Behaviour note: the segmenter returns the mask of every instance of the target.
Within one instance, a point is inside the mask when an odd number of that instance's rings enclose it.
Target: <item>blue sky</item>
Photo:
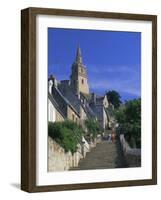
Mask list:
[[[48,28],[48,74],[54,74],[58,80],[70,79],[69,78],[71,71],[71,66],[75,59],[78,44],[80,45],[84,64],[87,68],[90,90],[92,92],[96,92],[101,95],[105,93],[105,91],[111,90],[115,90],[119,92],[121,96],[122,100],[127,100],[140,97],[141,95],[141,33],[135,32],[102,31],[92,30],[64,29],[54,28]]]

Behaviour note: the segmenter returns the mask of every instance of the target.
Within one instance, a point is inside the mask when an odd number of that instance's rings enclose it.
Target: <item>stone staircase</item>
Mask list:
[[[98,169],[102,169],[119,168],[123,168],[127,167],[119,141],[112,142],[107,140],[102,140],[102,142],[96,145],[96,147],[90,150],[92,151],[88,152],[85,158],[80,160],[79,163],[78,167],[71,168],[70,170],[79,170]]]

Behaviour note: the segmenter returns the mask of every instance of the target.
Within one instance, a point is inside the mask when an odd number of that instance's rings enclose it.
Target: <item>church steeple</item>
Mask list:
[[[72,66],[72,70],[70,80],[70,85],[75,94],[77,94],[77,95],[81,92],[87,94],[89,94],[89,88],[88,83],[87,70],[83,63],[81,52],[81,51],[79,44],[77,49],[76,56],[76,57],[74,62]]]
[[[82,57],[81,52],[80,45],[78,45],[76,56],[76,61],[75,59],[76,63],[78,63],[82,64],[83,62],[82,61]]]

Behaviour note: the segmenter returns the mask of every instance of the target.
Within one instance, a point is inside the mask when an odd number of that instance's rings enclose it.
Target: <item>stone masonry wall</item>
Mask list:
[[[124,137],[124,134],[121,134],[120,137],[120,141],[123,151],[126,161],[129,167],[140,167],[141,165],[141,149],[135,148],[131,148],[127,142]]]
[[[77,167],[80,159],[83,158],[81,145],[78,146],[78,150],[72,155],[71,151],[66,153],[63,148],[50,137],[48,137],[48,170],[49,172],[54,171],[63,171],[68,170],[72,167]],[[88,147],[86,145],[83,153],[85,157],[87,151],[89,151]]]

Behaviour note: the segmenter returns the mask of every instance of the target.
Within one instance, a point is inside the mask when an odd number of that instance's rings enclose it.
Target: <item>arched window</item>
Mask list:
[[[82,84],[84,84],[84,79],[82,79]]]

